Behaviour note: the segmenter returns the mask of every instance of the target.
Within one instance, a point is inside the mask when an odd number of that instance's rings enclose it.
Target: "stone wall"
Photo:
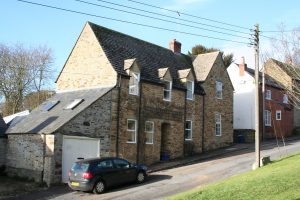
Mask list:
[[[57,80],[57,90],[69,90],[83,88],[88,88],[97,86],[102,85],[115,85],[117,78],[117,74],[106,57],[106,56],[91,28],[88,23],[86,24],[74,47],[61,72]]]
[[[0,173],[3,168],[4,170],[4,166],[6,165],[6,156],[7,142],[7,138],[5,137],[0,137]]]
[[[168,124],[169,129],[165,135],[163,150],[168,154],[170,159],[181,157],[184,155],[184,137],[185,103],[186,105],[186,120],[193,120],[193,140],[188,143],[193,146],[192,153],[200,153],[202,149],[201,143],[202,134],[202,96],[198,95],[195,95],[195,101],[185,100],[185,91],[174,89],[172,91],[172,97],[171,101],[163,101],[163,85],[162,85],[141,81],[141,94],[138,96],[128,94],[128,79],[124,78],[122,80],[120,98],[120,109],[119,113],[120,117],[119,126],[119,156],[128,159],[132,162],[143,162],[149,164],[157,162],[160,160],[162,140],[162,124]],[[117,135],[118,101],[118,91],[117,89],[113,91],[112,118],[112,135]],[[127,119],[136,119],[139,127],[137,129],[137,143],[128,143]],[[146,144],[145,122],[147,121],[154,122],[154,140],[153,144]],[[112,156],[116,155],[116,150],[115,145],[112,145]],[[112,138],[112,143],[116,144],[116,140]]]
[[[18,135],[8,135],[7,150],[7,158],[6,171],[9,176],[17,176],[40,182],[42,181],[42,175],[44,160],[43,161],[44,149],[44,136],[39,134],[20,134]]]
[[[223,63],[221,59],[217,59],[204,83],[204,87],[206,94],[204,98],[204,109],[205,107],[204,116],[204,150],[210,150],[218,148],[227,146],[233,143],[233,87],[230,80],[229,76]],[[222,133],[221,136],[215,136],[215,114],[221,113],[221,129]],[[216,98],[216,81],[219,81],[223,83],[222,95],[222,99]]]
[[[103,96],[82,112],[80,113],[74,118],[69,122],[62,127],[55,133],[55,137],[54,142],[55,143],[53,164],[55,167],[53,170],[54,178],[53,182],[60,182],[62,173],[61,169],[62,165],[62,145],[63,135],[83,136],[87,137],[98,138],[100,139],[100,156],[103,157],[110,156],[111,142],[110,144],[111,138],[110,130],[111,126],[111,112],[112,96],[112,92],[109,92]],[[48,164],[52,166],[52,163]]]

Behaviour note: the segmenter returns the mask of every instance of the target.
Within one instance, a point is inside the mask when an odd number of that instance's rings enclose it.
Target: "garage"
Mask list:
[[[68,136],[64,136],[63,138],[62,159],[62,182],[66,183],[68,180],[68,172],[74,162],[81,158],[85,159],[90,158],[96,157],[100,157],[100,139],[90,138],[86,137]]]

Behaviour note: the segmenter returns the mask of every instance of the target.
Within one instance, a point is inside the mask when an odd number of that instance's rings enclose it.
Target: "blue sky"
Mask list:
[[[54,67],[57,75],[63,66],[83,27],[86,21],[89,21],[150,42],[164,47],[168,47],[168,42],[175,38],[182,43],[182,52],[186,53],[196,44],[202,44],[209,47],[219,48],[226,52],[233,52],[237,58],[244,55],[248,64],[252,65],[254,61],[253,50],[245,44],[235,43],[226,41],[211,39],[199,36],[194,36],[148,28],[104,19],[96,17],[81,15],[28,4],[12,0],[2,1],[0,9],[0,22],[1,26],[0,37],[0,43],[10,44],[21,43],[28,47],[42,45],[46,45],[53,50],[55,60]],[[279,1],[266,0],[262,1],[254,0],[247,0],[243,1],[233,0],[220,1],[214,0],[173,0],[157,1],[135,0],[137,1],[152,4],[161,7],[187,13],[198,16],[240,26],[251,29],[258,22],[262,31],[267,30],[277,30],[277,26],[281,23],[285,23],[287,29],[292,29],[300,26],[300,1],[291,0]],[[115,11],[102,7],[104,6],[117,8],[133,12],[138,12],[137,10],[131,10],[97,0],[83,0],[102,6],[89,5],[73,0],[27,0],[30,1],[73,10],[108,17],[165,28],[186,32],[242,42],[249,42],[249,40],[238,36],[249,36],[240,32],[250,33],[249,30],[203,20],[182,15],[179,16],[175,13],[144,6],[127,0],[105,0],[108,2],[129,6],[174,17],[174,19],[163,18],[170,20],[186,24],[233,34],[237,36],[232,36],[169,23],[130,14]],[[182,19],[193,21],[223,28],[231,29],[231,31],[219,29],[181,21],[175,17]],[[267,49],[269,41],[265,39],[261,41],[261,49]],[[262,33],[268,36],[274,37],[276,33]],[[138,13],[146,15],[152,15],[142,12]],[[156,15],[155,17],[164,18]]]

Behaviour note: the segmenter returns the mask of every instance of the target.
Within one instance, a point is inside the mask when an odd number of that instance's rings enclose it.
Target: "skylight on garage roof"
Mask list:
[[[45,111],[49,111],[56,106],[59,102],[58,100],[54,101],[49,102],[42,106],[42,110]]]
[[[74,109],[76,107],[85,100],[83,99],[74,99],[71,103],[67,105],[64,109],[71,110],[69,109]]]

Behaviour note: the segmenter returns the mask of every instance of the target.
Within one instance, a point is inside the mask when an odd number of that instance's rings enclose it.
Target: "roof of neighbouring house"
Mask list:
[[[265,84],[267,85],[281,89],[282,89],[286,88],[280,83],[274,79],[270,76],[266,74],[265,75]],[[246,68],[246,70],[253,78],[255,75],[255,70],[250,68]],[[259,78],[261,82],[262,79],[262,74],[263,73],[259,72]]]
[[[279,61],[275,59],[272,58],[270,59],[266,62],[267,65],[269,60],[270,61],[274,63],[278,66],[284,71],[286,72],[288,76],[289,76],[293,79],[300,80],[300,69],[295,67],[295,66],[290,65]]]
[[[5,123],[9,125],[15,118],[28,115],[30,114],[30,111],[29,110],[25,110],[20,112],[4,117],[3,119],[5,122]]]
[[[184,54],[175,55],[172,51],[168,49],[133,37],[113,30],[108,29],[104,27],[88,22],[96,37],[99,43],[103,49],[107,57],[111,64],[114,68],[119,74],[128,75],[124,69],[124,61],[130,59],[136,59],[141,69],[141,80],[149,81],[156,83],[162,83],[158,75],[158,68],[169,68],[169,70],[173,80],[173,87],[180,89],[186,89],[185,85],[181,83],[178,77],[177,71],[180,70],[187,69],[192,67]],[[204,90],[200,84],[195,84],[195,92],[199,94],[204,94]],[[129,68],[126,65],[125,68]]]
[[[197,80],[200,81],[205,81],[208,75],[214,64],[220,53],[219,51],[215,51],[217,52],[206,53],[204,54],[200,54],[196,56],[193,62],[194,67]]]
[[[50,98],[46,101],[24,118],[16,124],[11,124],[7,130],[5,134],[24,133],[36,133],[51,134],[64,125],[77,115],[88,107],[105,94],[113,88],[113,86],[109,86],[105,87],[92,89],[86,89],[64,92],[57,93]],[[65,108],[73,102],[77,99],[79,103],[74,106],[74,109],[67,109]]]
[[[1,116],[0,117],[0,137],[3,137],[5,134],[5,132],[7,128],[7,126],[5,122]]]

